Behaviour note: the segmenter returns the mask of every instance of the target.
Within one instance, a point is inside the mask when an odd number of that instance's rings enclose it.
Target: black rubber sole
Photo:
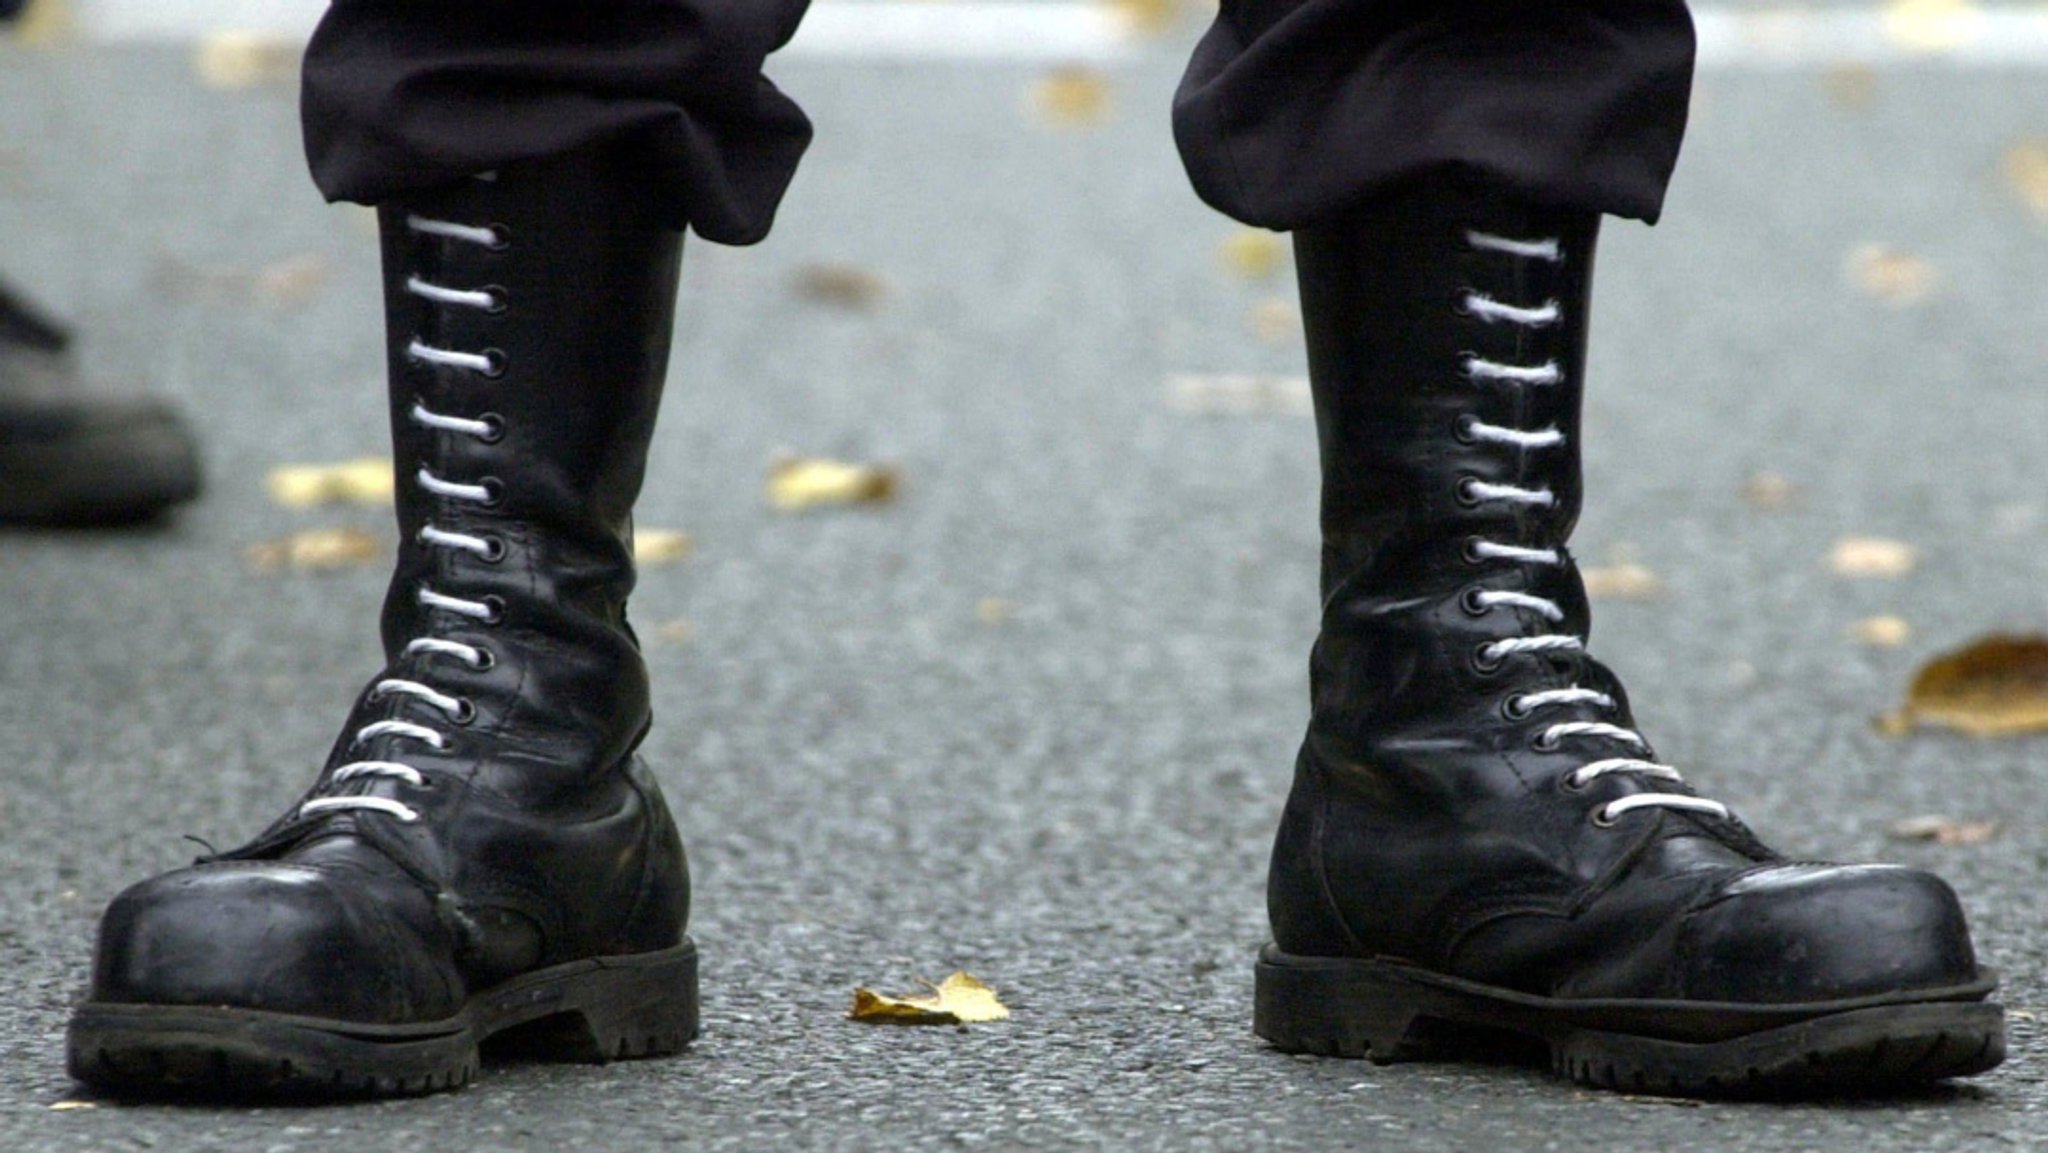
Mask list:
[[[1268,945],[1256,965],[1255,1032],[1283,1051],[1391,1061],[1472,1059],[1544,1062],[1582,1085],[1648,1094],[1697,1097],[1863,1096],[1890,1093],[1990,1070],[2005,1056],[2004,1009],[1985,1000],[1996,987],[1990,976],[1970,986],[1811,1005],[1758,1005],[1663,1001],[1573,1001],[1540,997],[1474,983],[1387,961],[1291,956]]]
[[[473,1080],[485,1056],[588,1063],[675,1054],[699,1033],[696,949],[688,941],[676,948],[651,953],[585,960],[532,972],[477,995],[456,1015],[435,1023],[383,1026],[231,1008],[85,1003],[74,1013],[68,1036],[68,1068],[74,1078],[117,1095],[225,1098],[385,1097],[417,1095],[460,1088]]]

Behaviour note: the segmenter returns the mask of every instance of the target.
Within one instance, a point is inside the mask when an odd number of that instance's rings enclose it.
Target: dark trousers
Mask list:
[[[1403,181],[1451,169],[1538,201],[1654,221],[1683,135],[1695,45],[1684,0],[1224,0],[1218,19],[1199,44],[1173,104],[1174,135],[1198,194],[1243,222],[1285,230],[1328,217]],[[717,242],[750,243],[764,236],[812,132],[801,110],[762,76],[763,60],[793,35],[809,0],[334,0],[306,55],[303,118],[312,175],[328,198],[374,202],[506,164],[606,140],[627,139],[672,219]]]

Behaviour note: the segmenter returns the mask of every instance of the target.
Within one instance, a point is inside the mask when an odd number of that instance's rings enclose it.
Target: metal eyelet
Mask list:
[[[489,614],[482,619],[485,624],[494,625],[502,623],[505,613],[505,599],[495,594],[485,596],[482,600],[489,610]]]
[[[1592,825],[1601,828],[1611,828],[1616,824],[1618,819],[1609,813],[1609,806],[1603,804],[1592,811],[1590,818]]]
[[[501,223],[493,223],[487,226],[492,238],[485,246],[489,251],[503,251],[511,245],[511,231],[508,226]]]
[[[484,507],[495,508],[502,503],[504,496],[504,483],[496,477],[484,477],[478,482],[478,486],[484,489],[486,493],[485,499],[481,502]]]
[[[1561,791],[1572,794],[1583,793],[1590,786],[1590,782],[1578,780],[1576,771],[1564,774],[1557,779]]]
[[[500,415],[495,413],[486,413],[478,418],[479,422],[487,426],[487,431],[477,436],[478,440],[486,444],[496,444],[503,440],[506,429],[505,419]]]
[[[501,536],[491,535],[483,538],[486,546],[485,552],[481,554],[481,559],[487,564],[497,564],[503,561],[509,548]]]
[[[1457,419],[1454,425],[1453,435],[1458,442],[1468,445],[1476,443],[1476,436],[1473,428],[1478,422],[1478,418],[1470,414],[1461,414]]]
[[[1473,617],[1484,617],[1490,609],[1481,599],[1485,591],[1477,586],[1466,588],[1459,596],[1459,605],[1466,614]]]
[[[1487,559],[1479,553],[1478,548],[1482,538],[1475,536],[1468,536],[1461,544],[1460,553],[1461,559],[1468,565],[1476,566],[1484,564]]]
[[[1469,508],[1477,507],[1483,502],[1474,490],[1474,486],[1478,483],[1476,478],[1467,476],[1459,479],[1456,488],[1456,498],[1459,504]]]
[[[1550,731],[1547,729],[1532,738],[1531,745],[1534,750],[1541,752],[1554,752],[1562,747],[1561,741],[1551,736]]]
[[[480,290],[490,298],[490,303],[484,307],[483,311],[489,315],[500,315],[507,311],[508,305],[508,292],[503,286],[495,285],[487,285]]]
[[[1473,649],[1470,661],[1471,668],[1480,675],[1490,675],[1499,671],[1505,663],[1505,658],[1488,656],[1488,651],[1493,647],[1490,642],[1480,644]]]
[[[502,350],[495,348],[487,348],[480,354],[487,362],[487,366],[478,373],[486,379],[498,379],[504,376],[507,369],[507,356]]]
[[[460,726],[467,726],[476,720],[478,713],[477,708],[473,701],[464,698],[457,701],[457,710],[450,717],[451,722]]]
[[[1515,721],[1525,720],[1533,713],[1533,709],[1526,704],[1524,696],[1518,693],[1506,697],[1502,702],[1500,707],[1502,713],[1507,719]]]
[[[494,653],[490,650],[476,646],[472,646],[478,655],[476,660],[467,662],[473,671],[486,671],[495,667],[497,660]]]

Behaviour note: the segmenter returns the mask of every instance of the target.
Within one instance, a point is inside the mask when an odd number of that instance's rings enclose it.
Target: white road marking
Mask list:
[[[2048,6],[1945,4],[1851,7],[1839,4],[1761,8],[1696,5],[1702,69],[1800,69],[1852,64],[1960,68],[2034,68],[2048,66]],[[1109,3],[1068,0],[817,0],[784,56],[860,60],[941,60],[1106,62],[1162,47],[1130,37]],[[87,38],[111,41],[190,42],[212,32],[233,30],[271,39],[304,40],[325,8],[324,0],[68,0],[75,25]]]

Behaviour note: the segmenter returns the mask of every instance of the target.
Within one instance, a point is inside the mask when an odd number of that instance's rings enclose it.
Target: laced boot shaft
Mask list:
[[[666,370],[682,238],[651,213],[631,171],[607,151],[591,150],[489,175],[380,209],[400,549],[381,620],[387,666],[363,689],[313,788],[253,843],[128,890],[106,914],[92,999],[73,1026],[73,1070],[103,1085],[155,1084],[161,1064],[135,1058],[169,1043],[153,1014],[216,1006],[220,1036],[273,1027],[278,1012],[315,1023],[311,1037],[280,1025],[246,1071],[259,1085],[412,1091],[466,1080],[484,1036],[553,1015],[552,1043],[579,1059],[673,1051],[696,1030],[694,949],[683,935],[690,894],[681,843],[655,780],[634,752],[650,725],[647,672],[625,612],[634,581],[630,528]],[[250,1056],[189,1028],[183,1041],[204,1069]],[[391,1028],[412,1050],[338,1041],[361,1023]]]
[[[1788,1063],[1785,1085],[1861,1070],[1862,1047],[1901,1039],[1833,1016],[1869,1002],[1980,1002],[1994,983],[1977,969],[1956,897],[1938,878],[1911,869],[1787,864],[1717,801],[1698,796],[1638,731],[1619,678],[1588,654],[1589,605],[1567,544],[1582,502],[1578,436],[1596,218],[1517,203],[1497,191],[1444,180],[1417,185],[1295,237],[1323,476],[1323,622],[1311,659],[1312,715],[1273,852],[1268,895],[1275,940],[1259,964],[1258,1030],[1286,1048],[1394,1057],[1411,1050],[1410,1026],[1426,1017],[1527,1032],[1546,1040],[1561,1063],[1583,1002],[1640,1005],[1602,1066],[1687,1083],[1743,1070],[1807,1042],[1764,1035],[1814,1019],[1840,1026],[1815,1064]],[[1908,1081],[1996,1064],[2003,1031],[1995,1005],[1930,1013],[1957,1043],[1891,1072]]]

